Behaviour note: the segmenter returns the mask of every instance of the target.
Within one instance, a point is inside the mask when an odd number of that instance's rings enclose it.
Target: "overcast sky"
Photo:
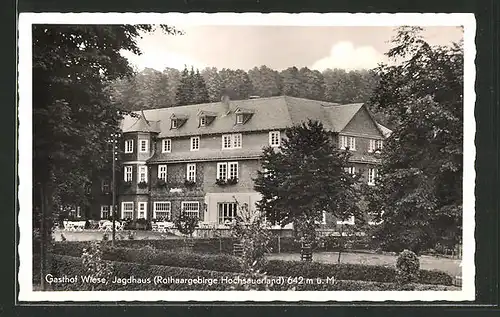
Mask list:
[[[139,71],[149,66],[160,71],[167,67],[183,69],[185,64],[197,68],[211,67],[247,70],[256,66],[266,65],[273,69],[280,70],[293,66],[323,70],[327,68],[342,68],[346,70],[375,67],[378,63],[387,61],[384,55],[391,46],[389,42],[394,33],[393,27],[371,27],[295,26],[200,26],[178,27],[186,33],[180,36],[167,35],[159,31],[145,35],[137,42],[144,54],[138,57],[129,52],[122,52]],[[426,40],[432,44],[449,44],[462,38],[462,30],[456,27],[426,27],[424,34]]]

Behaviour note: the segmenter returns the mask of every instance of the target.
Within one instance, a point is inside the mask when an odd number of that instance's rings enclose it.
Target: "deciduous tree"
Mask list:
[[[383,222],[376,236],[381,242],[384,248],[399,250],[407,248],[416,252],[433,247],[439,242],[449,242],[452,246],[460,240],[462,223],[463,123],[463,48],[461,43],[454,43],[449,46],[432,46],[423,40],[420,34],[421,29],[416,27],[402,27],[397,30],[397,34],[392,41],[393,47],[386,54],[397,62],[394,66],[382,65],[377,71],[381,81],[371,101],[374,108],[388,115],[395,127],[385,146],[381,155],[382,163],[376,182],[377,186],[371,189],[371,210],[384,212],[382,218]]]

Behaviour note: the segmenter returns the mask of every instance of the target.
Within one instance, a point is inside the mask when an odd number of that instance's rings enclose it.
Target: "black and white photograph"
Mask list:
[[[128,13],[21,13],[19,23],[19,235],[19,300],[28,301],[315,301],[459,301],[475,299],[475,249],[474,144],[475,22],[473,14],[370,14]]]

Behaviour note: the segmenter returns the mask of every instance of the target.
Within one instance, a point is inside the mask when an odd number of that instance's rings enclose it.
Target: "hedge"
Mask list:
[[[358,264],[330,264],[314,262],[274,260],[268,260],[262,270],[268,274],[278,276],[287,276],[309,278],[324,278],[333,277],[343,280],[357,280],[379,282],[396,282],[396,269],[392,267]],[[104,247],[104,259],[125,262],[132,262],[142,264],[151,264],[211,270],[225,272],[240,272],[241,268],[237,257],[221,254],[217,255],[190,253],[175,251],[164,251],[147,248],[137,249]],[[425,284],[453,285],[453,279],[447,273],[435,270],[419,270],[419,283]],[[53,253],[79,257],[82,252],[72,248],[68,248],[71,252],[65,254],[60,246],[53,249]],[[78,244],[82,249],[86,246]]]
[[[236,241],[235,238],[213,238],[193,239],[193,252],[201,253],[220,254],[220,253],[229,254],[233,254],[233,245]],[[163,250],[177,250],[184,247],[184,239],[163,239],[161,240],[116,240],[114,245],[118,247],[139,248],[146,246],[150,246],[156,249]],[[300,252],[301,245],[291,237],[281,237],[278,245],[278,237],[273,237],[270,241],[268,250],[272,253],[277,253],[279,251],[283,253],[295,253]],[[56,248],[60,250],[62,247],[65,251],[59,251],[54,253],[79,256],[79,252],[87,245],[88,241],[66,241],[55,243]],[[324,246],[313,245],[314,251],[331,251],[336,248],[332,239],[326,239]],[[68,250],[76,247],[76,254],[74,250]],[[109,240],[105,243],[111,243]]]
[[[396,283],[396,269],[392,267],[358,264],[330,264],[314,262],[293,261],[273,260],[269,260],[263,269],[267,274],[281,276],[281,275],[292,276],[300,276],[310,278],[325,278],[333,276],[342,280],[357,280]],[[452,285],[453,280],[451,276],[444,272],[433,270],[419,270],[419,283],[423,284]]]
[[[103,257],[108,260],[123,262],[130,262],[144,264],[159,265],[200,269],[225,272],[241,272],[242,268],[239,259],[233,256],[222,254],[218,255],[168,251],[160,251],[150,248],[135,249],[119,248],[106,248]]]
[[[235,279],[245,277],[240,274],[228,272],[220,272],[205,270],[133,263],[114,262],[110,261],[113,270],[111,280],[114,276],[126,279],[136,279],[127,283],[113,283],[109,280],[104,284],[83,283],[80,277],[85,274],[80,258],[57,255],[53,255],[51,273],[54,277],[67,276],[76,277],[76,283],[57,283],[51,284],[52,290],[60,291],[109,290],[124,290],[128,291],[137,290],[201,290],[205,291],[212,290],[231,290],[231,284],[222,283],[222,278],[237,280]],[[427,285],[411,284],[402,286],[395,283],[388,283],[361,281],[355,281],[337,280],[333,283],[322,280],[321,284],[316,283],[293,284],[284,283],[280,285],[275,284],[270,287],[271,290],[286,290],[295,284],[295,290],[366,291],[411,290],[455,290],[459,288],[439,285]],[[154,284],[155,276],[168,277],[180,279],[185,279],[185,283],[176,283]],[[219,283],[187,283],[188,279],[200,280],[204,279],[215,279]],[[276,278],[268,275],[268,279]],[[288,277],[282,277],[285,281]],[[141,284],[134,281],[141,281]]]

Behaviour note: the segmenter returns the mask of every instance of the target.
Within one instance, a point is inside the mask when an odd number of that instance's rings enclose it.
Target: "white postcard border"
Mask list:
[[[20,237],[18,242],[19,270],[17,278],[19,285],[18,301],[47,301],[51,302],[72,301],[169,301],[178,302],[195,301],[206,302],[229,301],[253,301],[258,302],[281,301],[291,302],[302,301],[322,302],[329,301],[347,302],[352,301],[368,301],[379,302],[388,300],[403,301],[470,301],[475,299],[475,265],[474,261],[475,247],[474,233],[475,229],[475,171],[474,166],[476,151],[474,142],[476,127],[474,117],[475,91],[475,44],[476,22],[473,14],[465,13],[403,13],[389,14],[309,13],[292,14],[282,13],[212,13],[170,13],[166,14],[150,13],[20,13],[18,24],[19,38],[18,47],[19,51],[18,80],[19,103],[18,116],[19,121],[18,158],[19,187],[18,191],[19,211],[18,222]],[[296,26],[392,26],[407,25],[430,26],[464,26],[464,154],[463,195],[463,234],[462,289],[458,291],[304,291],[297,292],[281,291],[272,292],[210,291],[145,291],[47,292],[33,291],[32,280],[32,122],[32,43],[31,30],[32,24],[165,24],[182,27],[192,25],[273,25]]]

